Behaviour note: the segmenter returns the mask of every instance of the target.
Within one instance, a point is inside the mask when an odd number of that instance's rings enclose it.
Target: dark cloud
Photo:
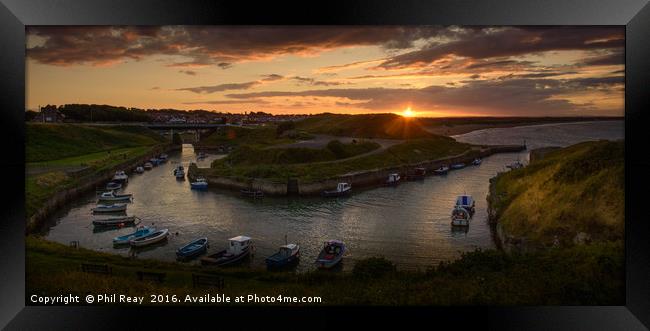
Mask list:
[[[277,74],[269,74],[267,75],[262,75],[262,81],[275,81],[284,79],[284,76]]]
[[[500,57],[508,57],[549,51],[611,49],[624,47],[624,28],[620,27],[508,27],[504,28],[493,28],[475,29],[459,38],[449,42],[434,42],[419,50],[413,51],[398,55],[388,59],[378,66],[385,69],[406,67],[416,65],[427,65],[451,56],[463,57],[475,59],[486,59]]]
[[[295,92],[273,91],[250,93],[228,94],[227,97],[234,99],[256,99],[268,97],[335,97],[356,101],[355,106],[374,110],[387,110],[402,109],[407,103],[416,108],[432,110],[464,109],[487,114],[518,115],[541,115],[545,116],[573,114],[577,111],[585,110],[586,105],[573,103],[565,97],[566,95],[595,88],[611,89],[615,86],[623,83],[621,77],[602,77],[559,80],[555,79],[528,79],[522,78],[468,81],[465,85],[456,87],[432,86],[419,89],[372,88],[360,89],[334,89],[301,91]]]
[[[233,65],[232,63],[222,62],[221,62],[217,64],[217,66],[224,70],[227,69],[231,68]]]
[[[250,99],[252,100],[222,100],[202,101],[198,101],[184,102],[182,103],[188,105],[201,104],[224,105],[235,104],[268,104],[269,102],[262,100]]]
[[[307,77],[295,76],[290,78],[291,79],[298,82],[299,84],[303,84],[315,86],[334,86],[343,85],[346,83],[335,81],[320,81],[313,78]]]
[[[189,75],[194,76],[198,73],[196,71],[188,70],[179,70],[179,73],[183,73]]]
[[[66,65],[87,63],[94,64],[106,64],[132,59],[138,60],[150,55],[175,55],[189,58],[189,60],[177,62],[171,65],[184,67],[216,65],[223,69],[229,68],[233,62],[270,58],[287,54],[315,54],[322,51],[343,47],[370,45],[379,45],[387,49],[405,48],[413,46],[414,41],[447,33],[443,27],[401,27],[397,26],[357,27],[321,27],[317,26],[283,27],[256,26],[246,27],[172,26],[153,28],[104,26],[82,27],[27,27],[27,34],[31,37],[44,38],[44,43],[27,48],[27,55],[32,59],[42,63],[58,65]]]
[[[587,66],[615,65],[621,65],[625,63],[625,58],[624,54],[622,50],[619,50],[605,54],[604,54],[591,57],[581,60],[580,65]]]
[[[239,83],[234,83],[222,84],[210,86],[204,86],[183,88],[175,89],[178,91],[187,91],[200,94],[207,94],[225,91],[230,90],[246,90],[252,88],[261,84],[261,81],[249,81],[251,82]]]

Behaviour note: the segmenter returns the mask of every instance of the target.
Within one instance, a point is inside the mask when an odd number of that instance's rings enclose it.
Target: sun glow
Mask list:
[[[416,116],[415,112],[410,108],[412,107],[408,107],[402,112],[402,116],[405,117],[414,117]]]

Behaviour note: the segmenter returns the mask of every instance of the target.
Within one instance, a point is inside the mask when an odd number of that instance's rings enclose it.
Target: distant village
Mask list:
[[[39,111],[26,110],[26,121],[34,122],[53,123],[123,122],[138,122],[184,124],[220,124],[249,125],[298,120],[308,117],[310,115],[275,115],[259,111],[260,112],[229,113],[200,110],[152,109],[143,109],[118,107],[103,105],[50,105],[39,107]]]

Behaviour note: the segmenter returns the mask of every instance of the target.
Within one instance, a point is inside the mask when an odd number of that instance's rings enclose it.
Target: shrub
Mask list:
[[[379,278],[385,275],[396,271],[396,266],[392,262],[388,260],[383,257],[373,257],[358,261],[355,265],[352,272],[355,277],[364,278]]]

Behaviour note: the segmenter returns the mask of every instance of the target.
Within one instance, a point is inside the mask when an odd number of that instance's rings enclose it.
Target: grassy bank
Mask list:
[[[149,260],[135,260],[119,256],[74,248],[32,237],[27,237],[26,272],[27,294],[38,293],[44,295],[103,293],[117,293],[130,295],[173,294],[183,297],[187,294],[223,293],[230,296],[245,295],[255,293],[259,296],[321,296],[323,305],[350,304],[388,305],[619,305],[624,303],[624,284],[622,242],[578,246],[568,249],[557,249],[526,255],[510,255],[494,250],[480,251],[464,254],[461,259],[422,271],[399,271],[389,262],[379,257],[358,261],[351,273],[339,273],[316,271],[299,274],[237,268],[210,268]],[[225,287],[222,291],[208,288],[192,288],[191,273],[216,275],[224,278]],[[80,263],[109,264],[113,269],[113,276],[80,273]],[[142,270],[167,273],[166,281],[162,284],[137,280],[135,273]]]
[[[268,125],[270,126],[252,127],[240,127],[234,126],[219,128],[213,133],[201,139],[199,146],[235,146],[248,145],[248,146],[261,148],[279,144],[294,142],[294,140],[285,136],[278,135],[274,125]]]
[[[508,235],[525,239],[533,244],[549,246],[557,239],[562,246],[568,246],[579,240],[608,241],[622,240],[624,233],[624,205],[625,201],[624,180],[624,142],[599,141],[582,143],[546,153],[543,158],[521,169],[501,174],[493,180],[489,201],[498,223]]]
[[[418,119],[412,118],[407,118],[394,114],[378,114],[356,115],[330,114],[320,114],[305,119],[296,123],[296,128],[310,133],[363,138],[413,139],[420,138],[428,138],[434,136],[422,128]]]
[[[163,138],[156,133],[143,127],[125,126],[93,126],[70,124],[49,124],[26,123],[26,163],[52,161],[101,152],[133,147],[155,145],[163,142]]]
[[[214,161],[208,175],[241,178],[261,178],[285,180],[289,177],[296,178],[306,182],[315,181],[335,177],[349,173],[368,170],[403,166],[407,164],[436,159],[460,154],[469,150],[471,146],[467,144],[457,142],[450,138],[438,136],[429,138],[408,140],[403,143],[390,147],[385,150],[365,156],[328,162],[289,164],[267,163],[245,163],[231,162],[230,157]]]
[[[67,124],[38,124],[28,123],[26,151],[27,155],[27,175],[25,179],[26,201],[26,218],[33,216],[55,193],[76,187],[81,183],[99,173],[105,172],[122,163],[142,158],[164,144],[165,140],[156,133],[143,127],[121,126],[90,126]]]

